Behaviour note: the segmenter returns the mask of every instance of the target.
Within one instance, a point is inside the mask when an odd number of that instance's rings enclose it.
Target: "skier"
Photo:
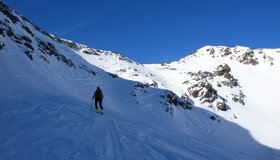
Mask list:
[[[103,93],[101,89],[99,88],[101,87],[97,87],[97,88],[92,97],[92,99],[95,99],[95,103],[96,113],[100,113],[98,111],[98,106],[97,104],[98,102],[101,109],[101,113],[102,115],[104,111],[103,108],[102,103],[103,97]]]

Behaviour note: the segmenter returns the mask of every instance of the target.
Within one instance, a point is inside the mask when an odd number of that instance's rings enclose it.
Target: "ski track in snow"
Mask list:
[[[18,112],[18,107],[13,104],[5,110],[1,109],[1,123],[8,123],[11,125],[2,132],[1,141],[1,157],[5,159],[14,159],[27,156],[31,159],[37,159],[39,155],[45,157],[42,159],[133,159],[187,159],[192,156],[192,159],[234,159],[238,158],[247,159],[254,159],[252,155],[248,155],[230,150],[218,145],[210,145],[178,132],[172,132],[156,127],[152,127],[132,119],[127,119],[115,113],[109,109],[105,110],[105,116],[88,111],[88,105],[70,106],[74,103],[58,103],[53,101],[42,105],[34,103],[25,106],[20,105],[22,109]],[[11,106],[15,106],[14,110]],[[31,155],[23,155],[27,153]]]

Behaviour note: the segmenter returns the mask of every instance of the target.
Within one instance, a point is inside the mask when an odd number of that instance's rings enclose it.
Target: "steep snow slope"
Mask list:
[[[266,136],[263,141],[258,142],[258,136],[263,136],[264,132],[255,128],[247,130],[254,118],[258,118],[260,111],[247,107],[247,101],[251,102],[241,80],[238,81],[242,87],[234,86],[234,92],[241,90],[246,94],[246,107],[239,105],[234,110],[232,104],[240,104],[231,102],[226,104],[233,109],[225,111],[217,110],[214,105],[211,109],[205,104],[190,95],[181,81],[190,80],[189,84],[196,83],[192,78],[186,80],[190,75],[182,75],[176,72],[180,70],[187,71],[187,63],[181,62],[181,69],[179,65],[177,70],[162,68],[158,65],[141,65],[115,52],[92,49],[82,45],[47,34],[38,27],[15,13],[0,2],[0,29],[0,75],[0,115],[0,159],[275,159],[280,157],[278,136],[270,138],[276,143],[272,144]],[[101,86],[105,95],[105,117],[89,111],[91,106],[91,95],[96,86]],[[265,127],[269,133],[280,130],[276,126],[278,122],[273,122],[269,128]],[[263,125],[276,119],[272,112],[264,112],[272,115],[271,119],[263,121]],[[213,82],[227,81],[215,75]],[[201,74],[193,74],[192,76],[201,80]],[[248,122],[242,123],[244,117],[248,117]],[[275,113],[280,113],[272,105]],[[235,113],[239,118],[232,118]],[[180,98],[172,92],[184,97]],[[271,101],[271,105],[278,101]],[[196,73],[199,70],[191,70]],[[221,95],[227,95],[223,91]],[[223,98],[218,98],[215,102]]]

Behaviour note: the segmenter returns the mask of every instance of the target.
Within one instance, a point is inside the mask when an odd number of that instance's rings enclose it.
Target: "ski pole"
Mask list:
[[[90,109],[90,112],[93,108],[93,100],[92,98]]]

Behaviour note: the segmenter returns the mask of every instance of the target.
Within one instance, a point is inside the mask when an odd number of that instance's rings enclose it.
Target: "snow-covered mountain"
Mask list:
[[[116,52],[94,49],[47,33],[27,19],[16,13],[0,1],[0,98],[0,159],[134,159],[251,159],[268,160],[280,158],[280,125],[279,118],[280,110],[279,106],[280,84],[280,49],[260,49],[252,50],[246,47],[205,46],[194,53],[175,62],[158,64],[140,64]],[[89,111],[92,106],[91,96],[97,85],[101,87],[105,95],[104,104],[106,115],[102,116]]]

